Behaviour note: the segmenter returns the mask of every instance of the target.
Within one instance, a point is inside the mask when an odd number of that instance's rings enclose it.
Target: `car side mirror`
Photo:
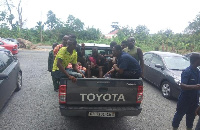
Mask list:
[[[6,74],[4,74],[0,73],[0,80],[8,79],[8,75]]]
[[[163,66],[159,64],[156,64],[155,67],[163,69]]]

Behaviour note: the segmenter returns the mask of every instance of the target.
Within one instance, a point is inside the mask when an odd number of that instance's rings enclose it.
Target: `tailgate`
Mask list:
[[[96,79],[92,78],[85,78],[83,79],[77,79],[77,83],[72,83],[71,81],[67,80],[66,81],[67,86],[66,93],[67,93],[66,98],[66,103],[69,105],[91,105],[89,104],[96,105],[108,105],[106,104],[113,105],[131,105],[136,104],[137,96],[137,92],[138,86],[142,86],[142,80],[140,79],[108,79],[100,78]]]

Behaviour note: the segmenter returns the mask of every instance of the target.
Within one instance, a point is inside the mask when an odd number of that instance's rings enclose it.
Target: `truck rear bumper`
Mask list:
[[[60,111],[62,116],[82,116],[87,117],[89,112],[115,112],[116,117],[129,116],[138,116],[141,112],[142,108],[138,106],[138,107],[129,106],[117,107],[91,107],[87,106],[89,107],[75,106],[70,106],[60,105]]]

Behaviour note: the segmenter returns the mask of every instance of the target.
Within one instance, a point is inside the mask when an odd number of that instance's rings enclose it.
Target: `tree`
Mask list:
[[[17,6],[15,5],[14,4],[12,0],[4,0],[4,4],[3,4],[7,9],[8,10],[4,11],[6,15],[6,17],[5,17],[10,26],[13,28],[13,26],[17,26],[16,25],[20,27],[21,30],[24,22],[22,18],[22,11],[21,0],[19,0],[19,2]],[[16,23],[13,22],[15,18],[14,14],[12,13],[16,11],[17,11],[18,15],[18,20],[16,20]]]
[[[186,33],[195,34],[197,35],[200,34],[200,12],[193,21],[194,22],[189,22],[189,25],[185,30]]]
[[[1,11],[0,14],[0,21],[5,21],[3,22],[9,23],[10,27],[12,27],[13,21],[15,17],[14,16],[12,13],[12,9],[14,6],[11,0],[7,0],[3,1],[3,2],[1,6],[5,7],[7,9],[5,11]]]
[[[144,25],[138,25],[135,30],[135,36],[137,40],[142,41],[146,41],[148,39],[149,33],[149,29]]]
[[[8,21],[11,26],[12,26],[13,22],[14,16],[12,13],[12,8],[15,6],[11,3],[8,3],[12,1],[5,0],[5,3],[8,9],[9,13],[8,17],[7,18]]]
[[[55,13],[54,15],[53,11],[49,10],[47,14],[47,21],[44,23],[47,24],[47,25],[50,30],[54,29],[57,24],[58,18],[57,20]]]
[[[132,28],[127,25],[128,26],[125,26],[120,29],[124,34],[126,37],[130,37],[134,35],[134,31],[133,28]]]
[[[185,33],[190,35],[191,38],[189,38],[190,40],[188,41],[191,41],[186,44],[192,48],[196,47],[200,45],[200,12],[193,21],[194,22],[189,22],[189,24],[187,28],[185,29]],[[192,50],[194,49],[189,49]]]
[[[22,11],[21,0],[19,0],[18,7],[17,5],[18,18],[18,22],[20,29],[22,29],[23,23],[22,15]]]
[[[89,40],[98,41],[100,39],[101,35],[101,33],[99,29],[96,29],[92,27],[93,28],[89,28],[89,26],[87,29],[82,31],[82,32],[79,33],[78,38],[84,40]]]
[[[7,13],[5,11],[1,11],[0,14],[0,21],[4,21],[6,19]]]
[[[80,19],[76,18],[72,15],[70,15],[68,16],[67,25],[75,32],[83,31],[84,29],[84,24]]]
[[[36,28],[38,34],[40,34],[40,42],[44,41],[43,40],[43,34],[44,28],[44,24],[42,24],[42,21],[38,21],[40,22],[37,22],[37,24],[35,28]]]
[[[163,33],[167,38],[171,38],[173,35],[174,34],[172,30],[170,29],[168,29],[163,32]]]

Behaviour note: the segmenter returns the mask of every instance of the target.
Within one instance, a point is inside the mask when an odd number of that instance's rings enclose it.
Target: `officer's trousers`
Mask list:
[[[195,130],[200,130],[200,117],[196,126]]]
[[[196,110],[198,106],[198,102],[197,104],[196,99],[191,100],[190,98],[190,100],[187,98],[188,99],[184,98],[179,98],[177,105],[176,113],[175,114],[173,120],[172,125],[174,128],[178,128],[180,123],[180,122],[185,114],[186,114],[186,124],[187,128],[191,128],[193,127],[193,123],[195,118],[195,110]]]

